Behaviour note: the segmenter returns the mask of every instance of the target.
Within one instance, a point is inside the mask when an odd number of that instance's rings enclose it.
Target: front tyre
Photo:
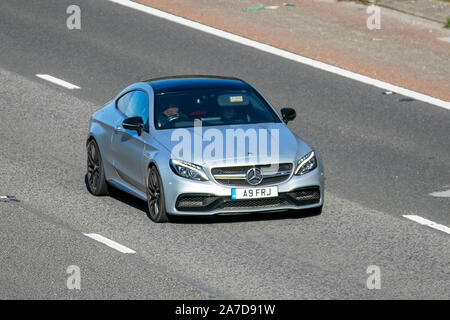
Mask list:
[[[87,147],[87,179],[88,185],[90,192],[96,196],[101,196],[109,194],[108,185],[106,180],[101,156],[99,148],[95,140],[93,139],[88,142]]]
[[[147,200],[148,204],[149,216],[151,220],[158,223],[165,222],[169,222],[169,216],[166,211],[165,207],[165,203],[164,192],[161,178],[156,167],[152,166],[148,169],[147,182]]]

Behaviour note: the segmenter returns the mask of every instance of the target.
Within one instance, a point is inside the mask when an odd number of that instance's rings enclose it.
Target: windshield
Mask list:
[[[202,121],[202,126],[208,126],[279,122],[280,120],[259,94],[253,90],[234,90],[212,89],[210,90],[199,90],[185,91],[170,93],[160,93],[155,96],[155,129],[185,128],[194,126],[194,121]]]

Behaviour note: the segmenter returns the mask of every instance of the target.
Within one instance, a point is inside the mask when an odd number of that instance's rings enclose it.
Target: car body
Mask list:
[[[88,182],[91,192],[97,195],[107,194],[109,185],[119,188],[149,203],[150,218],[156,221],[167,221],[171,215],[206,215],[306,209],[311,208],[321,210],[324,200],[324,172],[321,156],[302,139],[291,131],[285,123],[295,117],[295,111],[289,108],[282,109],[283,117],[279,115],[266,99],[255,89],[244,81],[234,78],[214,76],[176,76],[154,79],[133,84],[124,89],[112,100],[92,115],[90,122],[87,142],[88,160]],[[223,151],[215,151],[192,160],[196,155],[196,140],[203,152],[211,140],[204,139],[207,132],[225,136],[231,132],[236,135],[231,139],[238,142],[230,147],[230,156]],[[266,133],[274,147],[270,146],[271,152],[277,148],[276,163],[270,158],[258,157],[251,151],[240,152],[242,148],[250,150],[255,144],[250,141],[252,132],[259,134]],[[180,149],[181,140],[179,136],[185,134],[194,142],[183,151],[174,156],[174,149]],[[239,137],[248,133],[243,144],[239,145]],[[190,159],[182,158],[191,151]]]

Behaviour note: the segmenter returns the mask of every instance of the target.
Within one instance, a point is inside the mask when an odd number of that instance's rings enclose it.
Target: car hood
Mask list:
[[[297,159],[312,150],[299,136],[292,133],[284,123],[262,123],[255,124],[220,126],[196,128],[186,128],[155,130],[153,135],[154,139],[171,153],[171,158],[183,160],[201,165],[205,167],[222,166],[233,166],[253,164],[290,163],[294,163]],[[235,134],[233,147],[228,143],[231,139],[230,134]],[[216,152],[211,149],[220,150]],[[241,143],[237,143],[240,138]],[[267,144],[267,149],[263,147]]]

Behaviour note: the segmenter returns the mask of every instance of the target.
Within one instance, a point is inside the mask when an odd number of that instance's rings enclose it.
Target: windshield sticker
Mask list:
[[[231,103],[236,102],[243,102],[243,96],[230,96],[230,101]]]

